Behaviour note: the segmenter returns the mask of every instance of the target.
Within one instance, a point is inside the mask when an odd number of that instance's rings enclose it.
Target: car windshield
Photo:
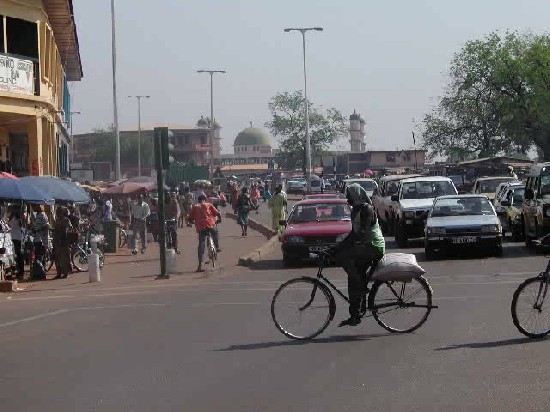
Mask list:
[[[402,190],[402,199],[427,199],[447,195],[456,195],[457,191],[451,182],[447,181],[420,181],[418,182],[409,182],[403,183]]]
[[[289,223],[299,223],[329,221],[337,221],[350,220],[351,212],[349,206],[345,203],[320,203],[316,204],[312,204],[296,205],[289,218]]]
[[[377,187],[376,183],[373,181],[360,181],[356,182],[352,182],[354,183],[358,183],[361,187],[367,191],[374,191]]]
[[[464,197],[460,198],[451,198],[439,199],[435,202],[431,213],[431,217],[459,216],[478,215],[496,215],[488,199],[480,197]]]
[[[516,205],[520,205],[522,204],[524,199],[524,195],[525,189],[523,188],[513,189],[512,202],[512,204]]]
[[[546,173],[541,175],[541,182],[540,191],[541,195],[546,196],[550,195],[550,173]]]
[[[481,181],[478,188],[477,193],[495,193],[499,185],[504,182],[510,181],[511,180],[515,180],[512,178],[502,178],[498,179],[493,179]]]

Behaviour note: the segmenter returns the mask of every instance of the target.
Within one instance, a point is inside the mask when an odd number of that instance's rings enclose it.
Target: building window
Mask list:
[[[386,162],[391,163],[395,163],[396,159],[395,161],[395,156],[390,154],[387,154],[386,157]]]
[[[32,22],[16,18],[6,17],[6,25],[7,53],[38,59],[38,37],[37,24]]]

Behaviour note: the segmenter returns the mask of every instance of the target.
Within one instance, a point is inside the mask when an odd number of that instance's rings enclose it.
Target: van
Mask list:
[[[524,196],[523,211],[523,219],[526,245],[530,247],[532,239],[537,239],[550,233],[550,162],[538,164],[532,167],[528,173]]]

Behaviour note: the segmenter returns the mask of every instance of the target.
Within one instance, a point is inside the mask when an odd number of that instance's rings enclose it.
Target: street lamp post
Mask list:
[[[117,97],[116,82],[116,53],[115,20],[115,0],[111,0],[111,12],[112,34],[112,74],[113,108],[113,116],[115,132],[115,141],[116,145],[115,156],[115,180],[119,180],[122,176],[121,175],[120,152],[120,139],[118,119]]]
[[[198,70],[197,73],[208,73],[210,76],[210,88],[211,112],[210,117],[211,125],[211,132],[210,151],[211,155],[210,157],[210,161],[213,162],[214,156],[214,129],[215,131],[214,123],[214,119],[213,96],[213,75],[216,73],[224,74],[227,72],[224,70]]]
[[[309,130],[309,111],[307,93],[307,85],[306,62],[306,44],[305,35],[307,31],[323,31],[323,27],[313,27],[309,28],[285,28],[284,32],[298,31],[302,34],[303,46],[303,60],[304,82],[304,100],[305,120],[306,154],[306,169],[307,191],[308,193],[311,192],[311,148]]]
[[[143,98],[148,99],[151,97],[148,95],[138,95],[134,96],[128,96],[128,98],[136,98],[138,103],[138,176],[141,176],[141,99]]]

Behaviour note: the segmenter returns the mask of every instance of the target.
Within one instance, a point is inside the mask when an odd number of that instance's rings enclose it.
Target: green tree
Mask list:
[[[293,169],[298,168],[305,171],[305,119],[303,94],[300,90],[292,92],[282,92],[275,95],[270,101],[268,105],[272,120],[264,124],[278,140],[282,162],[284,167]],[[325,110],[309,102],[309,128],[312,156],[319,156],[340,139],[348,134],[347,121],[338,109],[332,108]]]
[[[93,130],[93,136],[90,144],[96,149],[92,161],[99,162],[115,162],[116,146],[114,126],[110,125],[106,128],[97,128]],[[125,167],[136,167],[138,155],[138,134],[137,131],[134,133],[121,133],[120,140],[121,165]],[[141,161],[142,167],[152,166],[153,162],[153,147],[152,134],[149,132],[142,132],[141,139]]]
[[[423,145],[434,154],[449,155],[475,155],[481,157],[515,153],[525,153],[534,146],[540,149],[546,157],[550,156],[550,130],[548,116],[550,95],[547,81],[550,77],[550,42],[547,35],[535,36],[529,34],[507,33],[503,35],[492,33],[483,39],[467,42],[463,48],[453,56],[449,73],[449,80],[443,95],[434,109],[422,121]]]

